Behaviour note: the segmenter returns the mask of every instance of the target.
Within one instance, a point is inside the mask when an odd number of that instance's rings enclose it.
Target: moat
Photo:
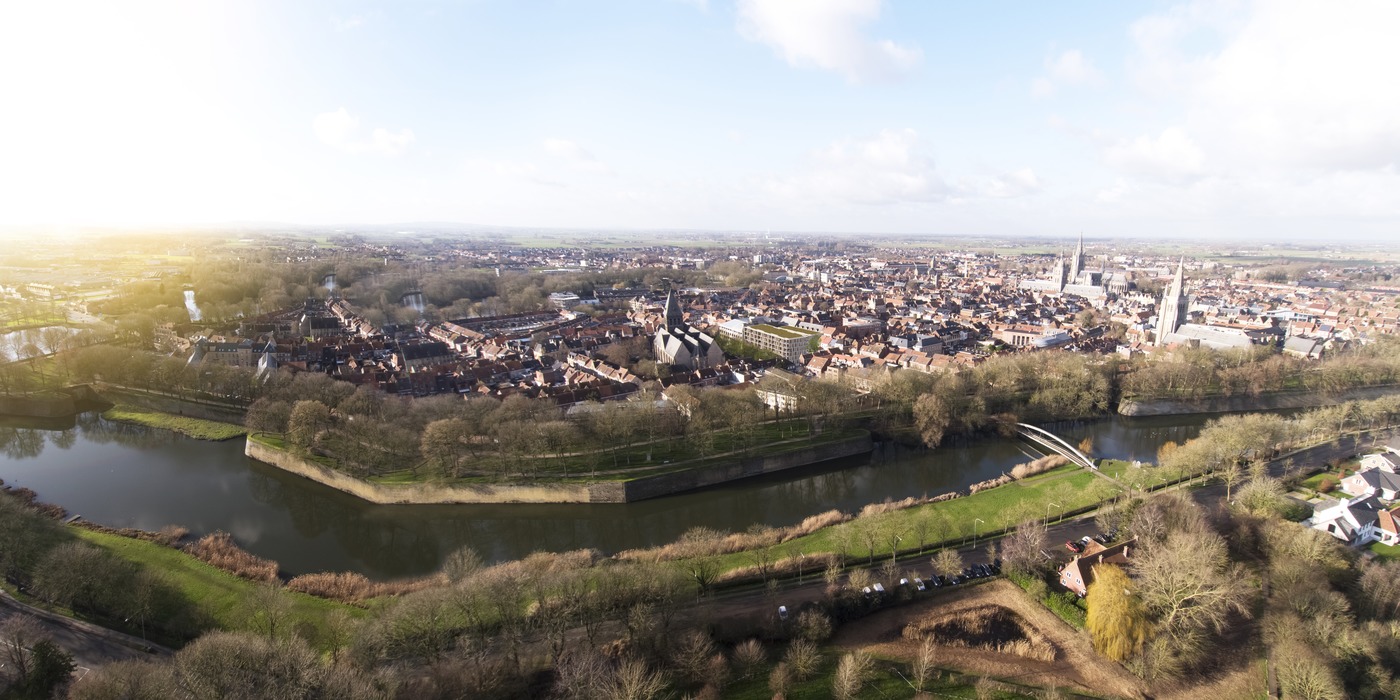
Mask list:
[[[688,493],[629,504],[399,505],[375,505],[244,457],[242,440],[215,443],[193,440],[174,433],[107,421],[92,412],[67,422],[0,421],[0,477],[8,485],[33,489],[42,499],[99,524],[155,530],[167,524],[183,525],[196,534],[225,529],[253,553],[276,560],[292,574],[326,570],[351,570],[382,579],[429,573],[455,548],[469,545],[490,561],[517,558],[538,550],[555,551],[591,547],[607,552],[666,543],[695,525],[734,531],[759,523],[784,526],[830,508],[852,511],[869,502],[950,491],[995,476],[1026,460],[1029,447],[1013,438],[976,440],[924,451],[888,445],[871,455],[829,462]],[[1095,457],[1153,460],[1158,447],[1168,440],[1181,442],[1197,435],[1209,416],[1189,415],[1142,418],[1117,417],[1052,426],[1057,433],[1072,440],[1093,437]]]

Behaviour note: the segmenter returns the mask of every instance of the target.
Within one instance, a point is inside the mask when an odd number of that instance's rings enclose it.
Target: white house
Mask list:
[[[1386,512],[1375,496],[1365,496],[1358,498],[1343,498],[1335,504],[1315,511],[1313,516],[1303,524],[1327,533],[1351,545],[1361,546],[1382,538],[1379,525],[1380,513]]]
[[[1360,470],[1376,469],[1394,474],[1400,471],[1400,454],[1388,447],[1386,451],[1363,456],[1360,461]]]

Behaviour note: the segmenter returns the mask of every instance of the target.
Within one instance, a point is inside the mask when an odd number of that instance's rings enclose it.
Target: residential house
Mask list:
[[[1377,540],[1380,536],[1378,527],[1379,513],[1384,512],[1384,508],[1375,496],[1365,496],[1357,498],[1343,498],[1334,504],[1317,508],[1312,517],[1304,522],[1304,524],[1332,535],[1342,541],[1355,546],[1361,546]]]
[[[1130,562],[1130,555],[1136,544],[1135,538],[1107,547],[1091,539],[1083,552],[1077,555],[1060,570],[1060,584],[1082,597],[1086,595],[1088,586],[1093,583],[1094,577],[1093,566],[1100,564],[1109,564],[1124,565]]]

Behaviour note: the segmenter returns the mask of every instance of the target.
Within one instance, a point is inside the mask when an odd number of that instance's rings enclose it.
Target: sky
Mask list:
[[[1400,4],[1392,0],[1332,2],[930,2],[922,0],[497,0],[369,2],[8,0],[0,5],[0,225],[12,231],[69,226],[165,226],[254,222],[338,225],[440,222],[526,227],[946,234],[1400,241],[1400,94],[1394,73],[1400,62]]]

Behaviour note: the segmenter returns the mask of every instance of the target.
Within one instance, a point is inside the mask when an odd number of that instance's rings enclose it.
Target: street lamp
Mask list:
[[[1050,507],[1054,506],[1055,507],[1064,507],[1060,504],[1056,503],[1047,503],[1045,521],[1048,525],[1048,516]]]
[[[974,530],[973,549],[975,550],[977,545],[978,533],[978,523],[984,523],[983,519],[977,518],[974,522]]]

